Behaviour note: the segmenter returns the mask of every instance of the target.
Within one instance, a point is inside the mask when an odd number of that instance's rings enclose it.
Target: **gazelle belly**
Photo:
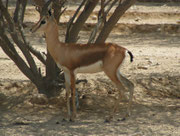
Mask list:
[[[75,69],[75,73],[95,73],[103,71],[102,70],[103,62],[102,61],[98,61],[98,62],[91,64],[91,65],[79,67]]]

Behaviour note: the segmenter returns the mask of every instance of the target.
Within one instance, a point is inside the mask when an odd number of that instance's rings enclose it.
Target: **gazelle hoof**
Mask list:
[[[119,121],[125,121],[127,119],[125,117],[121,119],[116,120]]]
[[[62,122],[66,122],[68,121],[64,118],[63,117]]]
[[[125,116],[126,117],[130,117],[131,115],[130,111],[129,113],[128,111]]]
[[[74,118],[70,118],[69,121],[71,122],[75,122]]]
[[[112,116],[108,116],[110,117],[106,118],[104,122],[106,123],[110,123],[110,121],[114,118]]]
[[[109,119],[105,119],[104,123],[110,123],[110,120]]]

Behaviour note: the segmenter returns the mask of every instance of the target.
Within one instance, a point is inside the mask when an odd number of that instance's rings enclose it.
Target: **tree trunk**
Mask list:
[[[53,59],[48,51],[47,52],[46,67],[46,78],[50,81],[51,81],[57,78],[58,74],[57,76],[58,70],[58,69]]]
[[[98,43],[105,42],[105,41],[109,35],[111,31],[120,18],[125,12],[128,8],[136,2],[136,0],[125,0],[121,3],[119,3],[118,7],[117,7],[112,15],[109,19],[105,24],[102,30],[96,40],[95,43]]]

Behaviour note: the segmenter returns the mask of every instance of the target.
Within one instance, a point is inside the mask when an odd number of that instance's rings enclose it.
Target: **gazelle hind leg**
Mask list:
[[[123,76],[121,74],[118,69],[117,74],[117,76],[120,81],[126,88],[127,89],[128,89],[129,94],[130,92],[129,96],[129,100],[127,110],[126,116],[130,116],[131,112],[131,108],[133,95],[134,91],[134,84],[133,83]]]
[[[117,77],[116,72],[116,68],[114,69],[109,70],[109,66],[110,66],[109,64],[107,68],[106,66],[104,69],[104,71],[106,74],[110,79],[116,86],[117,87],[119,92],[118,97],[117,101],[116,99],[115,101],[113,109],[110,113],[109,117],[106,119],[106,123],[107,122],[111,121],[114,117],[115,113],[116,112],[119,105],[121,99],[124,94],[123,91],[125,89],[123,85],[119,80]]]
[[[116,85],[118,89],[118,96],[117,100],[115,100],[114,106],[112,112],[111,112],[109,117],[106,121],[108,122],[113,119],[116,112],[119,106],[120,101],[122,98],[124,94],[123,91],[125,89],[122,85],[121,86],[119,82],[117,85],[116,83]]]
[[[110,57],[112,56],[108,56],[109,58],[104,61],[103,69],[106,74],[117,87],[119,92],[118,98],[115,102],[114,107],[108,119],[106,120],[109,121],[113,118],[116,111],[119,105],[120,101],[124,95],[125,89],[127,84],[128,84],[132,87],[129,88],[134,88],[133,86],[134,86],[129,80],[123,77],[119,76],[120,72],[119,74],[119,68],[122,62],[119,62],[119,58],[123,58],[122,57],[120,54],[116,54],[114,58]],[[130,108],[132,99],[131,97],[128,110],[130,111]],[[133,94],[133,90],[131,94],[132,96]],[[128,86],[126,87],[128,88]],[[130,90],[132,89],[129,89]]]

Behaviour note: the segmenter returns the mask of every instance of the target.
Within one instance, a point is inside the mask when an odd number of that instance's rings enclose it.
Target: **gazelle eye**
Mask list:
[[[47,21],[43,20],[42,19],[41,24],[45,24],[46,22]]]

